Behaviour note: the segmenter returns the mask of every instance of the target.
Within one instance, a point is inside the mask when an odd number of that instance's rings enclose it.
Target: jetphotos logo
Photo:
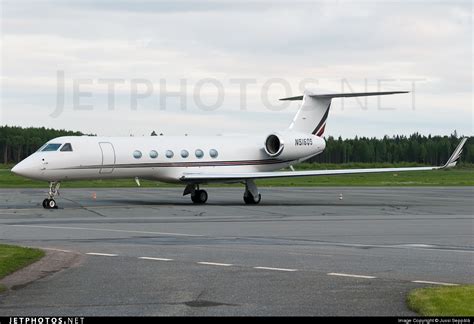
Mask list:
[[[125,107],[131,111],[138,111],[145,108],[158,110],[177,109],[184,111],[192,107],[208,112],[217,110],[226,105],[232,105],[242,111],[247,111],[252,100],[252,107],[257,106],[272,111],[281,111],[290,107],[291,103],[287,101],[279,101],[278,99],[302,94],[306,89],[323,88],[331,88],[330,93],[347,93],[396,90],[408,90],[411,94],[403,99],[404,106],[410,105],[411,109],[415,110],[415,98],[417,86],[425,79],[403,78],[395,79],[373,79],[351,80],[343,78],[337,80],[321,79],[304,79],[291,82],[284,78],[271,78],[264,80],[245,78],[225,79],[208,78],[193,80],[184,79],[174,80],[161,79],[151,80],[140,78],[127,79],[123,78],[74,78],[68,75],[63,71],[56,71],[56,107],[49,115],[54,118],[59,117],[65,110],[82,111],[92,111],[96,109],[118,110],[118,106]],[[362,110],[369,110],[368,98],[341,99],[341,108],[344,109],[344,100],[354,100]],[[394,110],[395,108],[383,103],[384,98],[378,97],[376,101],[376,110]]]
[[[84,317],[9,317],[9,324],[84,324]],[[3,324],[5,323],[0,323]]]

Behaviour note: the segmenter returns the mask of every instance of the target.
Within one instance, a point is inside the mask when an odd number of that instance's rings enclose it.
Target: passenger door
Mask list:
[[[102,154],[102,167],[99,172],[101,174],[108,174],[113,172],[116,160],[115,150],[111,142],[100,142],[99,144]]]

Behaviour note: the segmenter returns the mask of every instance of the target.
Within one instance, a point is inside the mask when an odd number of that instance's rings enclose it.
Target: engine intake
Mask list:
[[[290,131],[286,132],[273,133],[267,136],[264,143],[264,150],[268,156],[280,160],[297,160],[313,156],[322,152],[325,147],[325,140],[314,135]]]
[[[278,136],[274,134],[270,134],[267,138],[265,142],[265,149],[267,154],[272,157],[277,156],[282,152],[283,148],[283,144],[280,140]]]

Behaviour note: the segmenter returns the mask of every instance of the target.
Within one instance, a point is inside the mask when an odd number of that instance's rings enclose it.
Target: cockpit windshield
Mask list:
[[[40,151],[45,152],[52,151],[56,151],[60,148],[62,144],[52,143],[48,144]]]

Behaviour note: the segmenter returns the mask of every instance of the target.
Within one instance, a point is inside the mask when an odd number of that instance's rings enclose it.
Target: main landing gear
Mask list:
[[[253,180],[245,180],[245,191],[243,197],[245,204],[254,205],[260,203],[261,199],[261,195],[258,191],[258,189]],[[193,203],[198,204],[203,204],[207,202],[208,196],[207,191],[199,189],[199,184],[188,184],[184,190],[183,195],[184,196],[189,194]]]
[[[55,196],[59,195],[59,192],[60,182],[50,182],[49,190],[48,194],[48,198],[44,199],[43,202],[43,208],[48,209],[57,209],[58,207],[56,201],[54,200]]]
[[[203,204],[207,202],[208,196],[207,192],[204,190],[200,190],[199,188],[199,184],[188,184],[185,189],[183,193],[183,196],[190,194],[192,202],[196,204]]]
[[[191,200],[196,204],[203,204],[207,202],[208,196],[207,192],[204,190],[195,190],[194,194],[191,195]]]
[[[256,204],[260,203],[261,199],[261,195],[258,191],[258,189],[253,180],[246,180],[245,185],[245,191],[243,197],[245,204]]]

